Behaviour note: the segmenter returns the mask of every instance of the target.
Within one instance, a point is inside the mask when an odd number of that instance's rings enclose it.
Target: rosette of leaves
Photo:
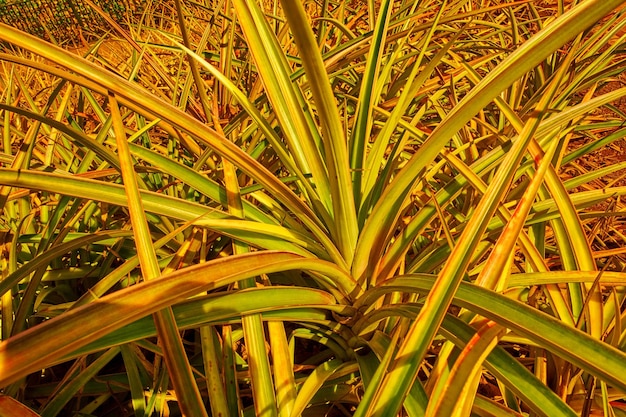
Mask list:
[[[5,72],[0,203],[3,230],[2,328],[0,379],[10,407],[30,406],[41,415],[104,414],[101,404],[123,404],[135,414],[296,416],[301,415],[408,416],[514,415],[573,416],[599,409],[617,416],[626,388],[623,319],[624,279],[619,258],[599,257],[597,219],[618,216],[625,188],[607,182],[600,188],[587,187],[624,168],[622,161],[586,173],[579,164],[587,155],[624,137],[623,111],[611,105],[626,94],[624,88],[601,89],[623,71],[621,0],[588,0],[567,8],[559,1],[553,11],[524,1],[478,7],[468,1],[303,4],[299,2],[263,3],[235,0],[189,13],[185,5],[174,1],[180,26],[165,29],[135,25],[125,36],[125,65],[110,66],[97,52],[104,40],[84,59],[3,25],[1,37],[25,53],[0,55],[12,71]],[[50,86],[44,96],[32,94],[36,83]]]

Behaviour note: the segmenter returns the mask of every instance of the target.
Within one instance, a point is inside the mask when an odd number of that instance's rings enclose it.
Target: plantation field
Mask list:
[[[126,416],[395,417],[626,416],[626,88],[625,21],[623,0],[424,0],[338,1],[174,0],[136,3],[89,27],[73,26],[65,37],[47,27],[31,36],[14,25],[0,25],[0,416]]]

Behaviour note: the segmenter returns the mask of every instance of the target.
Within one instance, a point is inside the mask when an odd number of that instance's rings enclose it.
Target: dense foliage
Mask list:
[[[0,415],[83,416],[211,415],[216,416],[623,416],[626,393],[624,231],[621,227],[624,161],[607,158],[592,166],[601,151],[618,145],[624,136],[626,115],[618,103],[626,94],[620,83],[625,66],[622,0],[588,0],[577,2],[438,0],[322,2],[233,0],[196,2],[152,2],[100,38],[83,29],[84,47],[55,45],[2,24],[0,124],[0,260],[1,270]]]

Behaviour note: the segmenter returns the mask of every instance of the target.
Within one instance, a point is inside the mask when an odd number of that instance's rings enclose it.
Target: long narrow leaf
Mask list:
[[[333,179],[330,183],[333,202],[334,220],[341,227],[337,227],[337,236],[341,250],[348,265],[352,262],[358,231],[355,204],[352,194],[353,191],[345,135],[339,116],[336,101],[331,88],[321,55],[318,51],[313,33],[310,29],[303,6],[300,2],[286,1],[281,1],[286,16],[290,24],[295,41],[302,54],[302,60],[316,105],[317,110],[322,128],[322,138],[324,143],[325,157],[329,177]]]
[[[55,358],[69,353],[127,324],[179,301],[209,289],[224,286],[242,279],[262,274],[306,267],[307,259],[291,253],[269,252],[254,252],[213,261],[187,268],[116,292],[45,322],[38,326],[0,343],[0,386],[4,386],[38,369],[42,369]],[[315,261],[309,265],[312,270],[318,269],[322,273],[332,272],[328,264]],[[108,318],[106,324],[96,318],[104,316]],[[45,345],[41,343],[42,338],[48,341]]]

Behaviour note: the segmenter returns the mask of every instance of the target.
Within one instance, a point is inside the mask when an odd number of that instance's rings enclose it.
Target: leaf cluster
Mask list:
[[[239,0],[192,2],[177,0],[147,6],[124,27],[110,19],[111,32],[87,48],[67,50],[1,24],[3,41],[0,110],[0,388],[0,414],[42,415],[333,416],[531,416],[623,415],[626,367],[624,235],[621,227],[624,161],[608,159],[589,168],[602,150],[617,146],[624,137],[621,77],[624,67],[625,19],[618,0],[587,0],[576,4],[496,1],[262,2]]]

